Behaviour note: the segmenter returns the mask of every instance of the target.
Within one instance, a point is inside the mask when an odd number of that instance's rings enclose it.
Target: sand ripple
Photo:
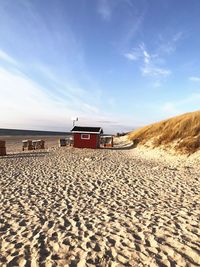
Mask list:
[[[94,150],[62,149],[42,153],[38,152],[30,154],[26,153],[22,156],[12,156],[0,159],[0,266],[76,266],[80,267],[89,266],[167,266],[200,266],[200,233],[199,222],[200,216],[199,196],[200,191],[199,172],[196,168],[173,167],[135,156],[128,151]]]

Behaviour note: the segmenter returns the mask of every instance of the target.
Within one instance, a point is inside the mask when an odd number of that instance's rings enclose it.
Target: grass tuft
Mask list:
[[[175,144],[174,149],[178,152],[189,154],[196,152],[200,147],[200,111],[188,113],[178,116],[156,123],[152,124],[136,130],[128,134],[131,140],[137,140],[141,144],[145,144],[150,141],[151,141],[154,147],[164,146],[167,147],[171,145]]]

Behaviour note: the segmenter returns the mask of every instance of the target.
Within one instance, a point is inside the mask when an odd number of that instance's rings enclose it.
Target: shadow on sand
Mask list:
[[[43,157],[48,154],[50,153],[46,151],[42,151],[44,152],[28,152],[14,153],[10,153],[5,156],[0,156],[0,159],[16,158],[22,158],[35,157],[33,158],[39,157]]]

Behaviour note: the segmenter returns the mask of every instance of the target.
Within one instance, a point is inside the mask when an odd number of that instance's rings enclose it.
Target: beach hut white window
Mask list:
[[[90,139],[90,134],[81,134],[81,139],[91,140]]]

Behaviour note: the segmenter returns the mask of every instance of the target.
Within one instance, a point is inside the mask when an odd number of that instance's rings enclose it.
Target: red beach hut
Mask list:
[[[79,148],[91,148],[95,149],[100,147],[100,135],[103,134],[103,129],[100,127],[87,127],[75,126],[71,131],[73,134],[74,143],[74,147]]]

